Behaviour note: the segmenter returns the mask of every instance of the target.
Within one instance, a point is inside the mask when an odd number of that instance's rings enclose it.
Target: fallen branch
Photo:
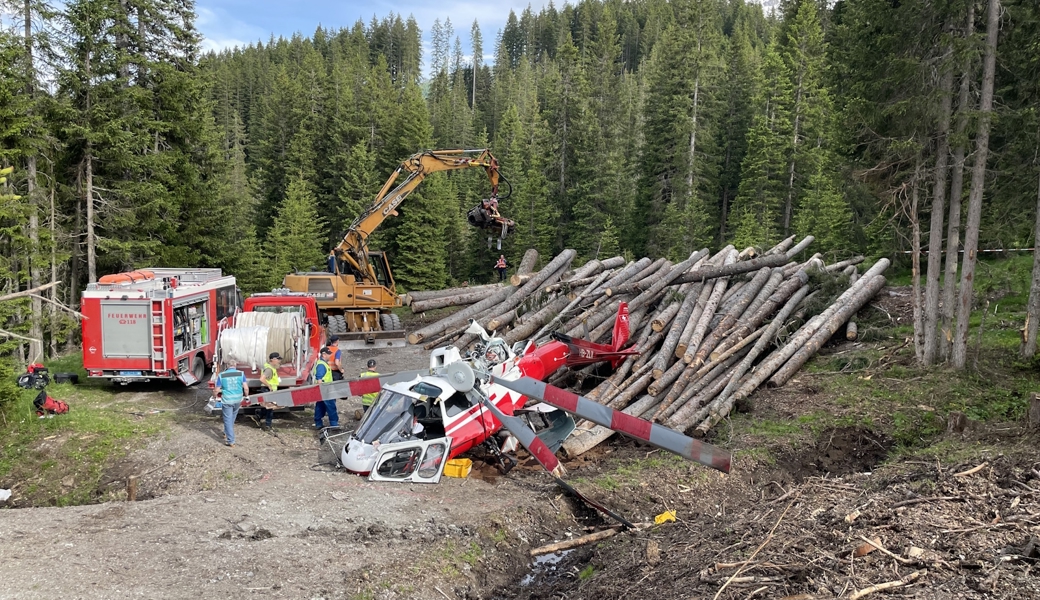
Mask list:
[[[856,600],[872,593],[904,586],[917,579],[922,575],[926,574],[928,570],[920,570],[912,573],[900,579],[870,586],[854,593],[849,596],[849,600]]]
[[[914,562],[912,559],[907,559],[894,554],[882,546],[880,539],[876,540],[870,540],[861,534],[858,539],[860,539],[884,554],[904,564],[910,564]]]
[[[38,343],[43,344],[42,340],[37,339],[24,336],[0,329],[0,335],[2,335],[10,337]]]
[[[899,502],[891,505],[891,508],[895,508],[928,502],[939,501],[960,500],[964,500],[964,497],[954,496],[942,496],[940,497],[927,497],[917,498]]]
[[[971,469],[954,474],[955,477],[962,477],[971,475],[980,471],[989,465],[987,461]]]
[[[55,281],[50,283],[31,289],[0,296],[0,302],[15,299],[21,297],[29,296],[56,286],[61,282]]]
[[[539,555],[557,552],[577,547],[610,538],[617,533],[618,529],[606,529],[585,536],[550,544],[535,548],[530,550],[530,556],[534,557]]]
[[[55,300],[34,293],[29,295],[32,297],[45,301],[54,305],[66,312],[68,312],[82,319],[90,319],[87,316]]]

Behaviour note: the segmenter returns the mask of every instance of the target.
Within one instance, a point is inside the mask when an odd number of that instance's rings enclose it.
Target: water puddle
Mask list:
[[[524,576],[520,582],[520,586],[524,587],[533,583],[536,577],[554,574],[560,561],[574,550],[565,550],[560,552],[541,555],[534,558],[531,568],[531,572]]]

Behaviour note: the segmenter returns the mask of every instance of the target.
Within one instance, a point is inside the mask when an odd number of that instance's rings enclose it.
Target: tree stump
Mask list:
[[[1028,412],[1028,424],[1030,429],[1035,429],[1040,428],[1040,394],[1033,393],[1030,398],[1030,402]]]
[[[138,486],[138,476],[134,475],[128,476],[126,488],[128,501],[135,501],[137,496]]]

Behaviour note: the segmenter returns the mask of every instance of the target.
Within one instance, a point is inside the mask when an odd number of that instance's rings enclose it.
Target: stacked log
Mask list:
[[[761,385],[782,385],[859,311],[885,284],[883,273],[890,263],[882,258],[858,278],[854,275],[863,258],[858,256],[826,265],[820,256],[803,254],[812,241],[811,235],[796,244],[793,236],[767,250],[724,248],[712,256],[706,248],[677,263],[646,257],[627,262],[620,257],[588,261],[572,268],[575,251],[568,250],[555,257],[540,270],[526,274],[523,285],[495,286],[447,295],[476,301],[457,313],[410,334],[408,341],[432,346],[453,343],[465,353],[479,340],[463,333],[471,319],[503,336],[509,344],[533,340],[543,343],[550,332],[557,331],[608,344],[620,303],[629,304],[630,345],[640,352],[628,358],[611,374],[605,364],[588,366],[576,373],[558,373],[549,381],[569,386],[601,404],[701,436],[730,413],[736,402],[748,397]],[[849,287],[818,315],[809,314],[810,271],[850,282]],[[583,422],[563,449],[572,456],[588,450],[611,435],[609,431]],[[437,297],[417,297],[411,303],[426,306]]]

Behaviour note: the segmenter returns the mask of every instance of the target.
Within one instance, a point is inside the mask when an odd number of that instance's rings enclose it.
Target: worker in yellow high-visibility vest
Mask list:
[[[378,396],[378,392],[374,392],[362,395],[362,408],[365,413],[374,403]],[[367,362],[367,370],[361,373],[361,378],[370,377],[376,377],[380,375],[379,373],[375,371],[376,365],[376,359],[369,359]]]
[[[314,416],[316,429],[321,430],[324,425],[324,418],[327,413],[330,427],[338,427],[338,413],[335,399],[316,401]],[[332,350],[328,346],[321,348],[319,358],[312,371],[314,383],[331,383],[333,380],[333,371],[329,361],[332,355]]]
[[[272,352],[269,356],[268,362],[264,364],[260,379],[265,391],[277,391],[280,384],[280,377],[277,370],[281,366],[282,358],[278,352]],[[269,431],[272,426],[272,422],[274,411],[273,409],[262,406],[259,409],[266,422],[262,428]]]

